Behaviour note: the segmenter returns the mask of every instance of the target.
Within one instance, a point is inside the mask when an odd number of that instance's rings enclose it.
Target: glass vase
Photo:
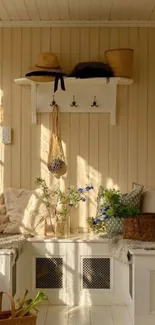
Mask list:
[[[70,236],[70,217],[71,216],[67,215],[65,217],[60,216],[56,216],[55,225],[55,237],[60,238],[66,238]]]

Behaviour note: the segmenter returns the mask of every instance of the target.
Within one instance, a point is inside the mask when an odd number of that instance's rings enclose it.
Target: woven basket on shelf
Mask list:
[[[21,317],[16,317],[15,319],[15,305],[14,298],[9,294],[4,292],[0,292],[0,325],[36,325],[37,317],[36,315],[25,316]],[[11,309],[7,311],[2,311],[2,300],[3,294],[7,295],[8,299],[9,297]]]
[[[151,213],[152,214],[147,213],[149,214],[143,214],[136,217],[135,216],[131,217],[125,217],[124,220],[124,231],[123,238],[126,239],[138,240],[151,242],[154,241],[155,241],[155,214]]]
[[[106,63],[110,66],[113,71],[115,77],[121,77],[128,78],[132,78],[133,61],[133,57],[134,51],[131,49],[111,49],[113,50],[109,50],[105,51],[105,57]]]

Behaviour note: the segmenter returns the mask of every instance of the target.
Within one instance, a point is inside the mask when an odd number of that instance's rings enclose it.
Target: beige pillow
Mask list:
[[[155,189],[148,188],[144,190],[141,196],[141,212],[144,213],[155,213]]]
[[[4,233],[18,233],[36,235],[44,235],[45,218],[47,217],[47,209],[43,201],[42,197],[42,193],[40,189],[34,190],[17,189],[11,188],[7,188],[4,192],[5,201],[7,213],[10,222],[9,223],[4,230]]]

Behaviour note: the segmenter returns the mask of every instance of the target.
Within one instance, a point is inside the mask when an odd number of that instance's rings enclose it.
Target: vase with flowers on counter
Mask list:
[[[92,185],[86,185],[85,187],[81,187],[77,189],[74,188],[74,186],[69,186],[66,190],[62,190],[58,187],[52,188],[48,187],[46,181],[40,178],[36,178],[36,183],[42,190],[43,195],[43,199],[45,203],[48,210],[48,221],[46,217],[45,224],[45,234],[47,237],[47,227],[48,229],[48,233],[52,234],[53,236],[58,238],[65,237],[70,237],[70,213],[71,209],[79,207],[80,202],[85,203],[87,200],[88,194],[90,190],[94,190]],[[50,232],[49,230],[50,227]]]

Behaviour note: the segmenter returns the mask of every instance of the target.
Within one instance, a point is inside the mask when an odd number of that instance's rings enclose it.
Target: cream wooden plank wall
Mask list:
[[[82,186],[91,181],[95,188],[95,194],[91,194],[89,203],[81,205],[78,211],[73,214],[71,224],[73,229],[86,228],[86,216],[95,214],[96,208],[96,203],[94,199],[100,184],[113,187],[119,188],[124,192],[131,190],[133,180],[148,186],[155,187],[155,66],[155,28],[149,28],[45,28],[1,28],[0,33],[0,88],[3,93],[0,116],[2,121],[2,114],[4,117],[3,124],[11,126],[13,131],[13,140],[11,145],[0,144],[0,168],[1,188],[10,186],[14,187],[35,188],[35,178],[40,175],[46,179],[49,184],[55,184],[56,182],[46,168],[51,125],[51,114],[39,114],[38,119],[38,126],[31,126],[30,97],[29,87],[20,87],[14,84],[13,79],[24,76],[29,67],[35,64],[39,51],[52,51],[57,54],[63,67],[69,70],[79,61],[104,59],[104,51],[109,48],[122,47],[130,47],[135,50],[134,71],[135,83],[130,87],[120,87],[118,97],[117,126],[110,126],[109,114],[62,114],[61,119],[63,144],[68,164],[68,174],[58,182],[64,189],[69,185]]]

